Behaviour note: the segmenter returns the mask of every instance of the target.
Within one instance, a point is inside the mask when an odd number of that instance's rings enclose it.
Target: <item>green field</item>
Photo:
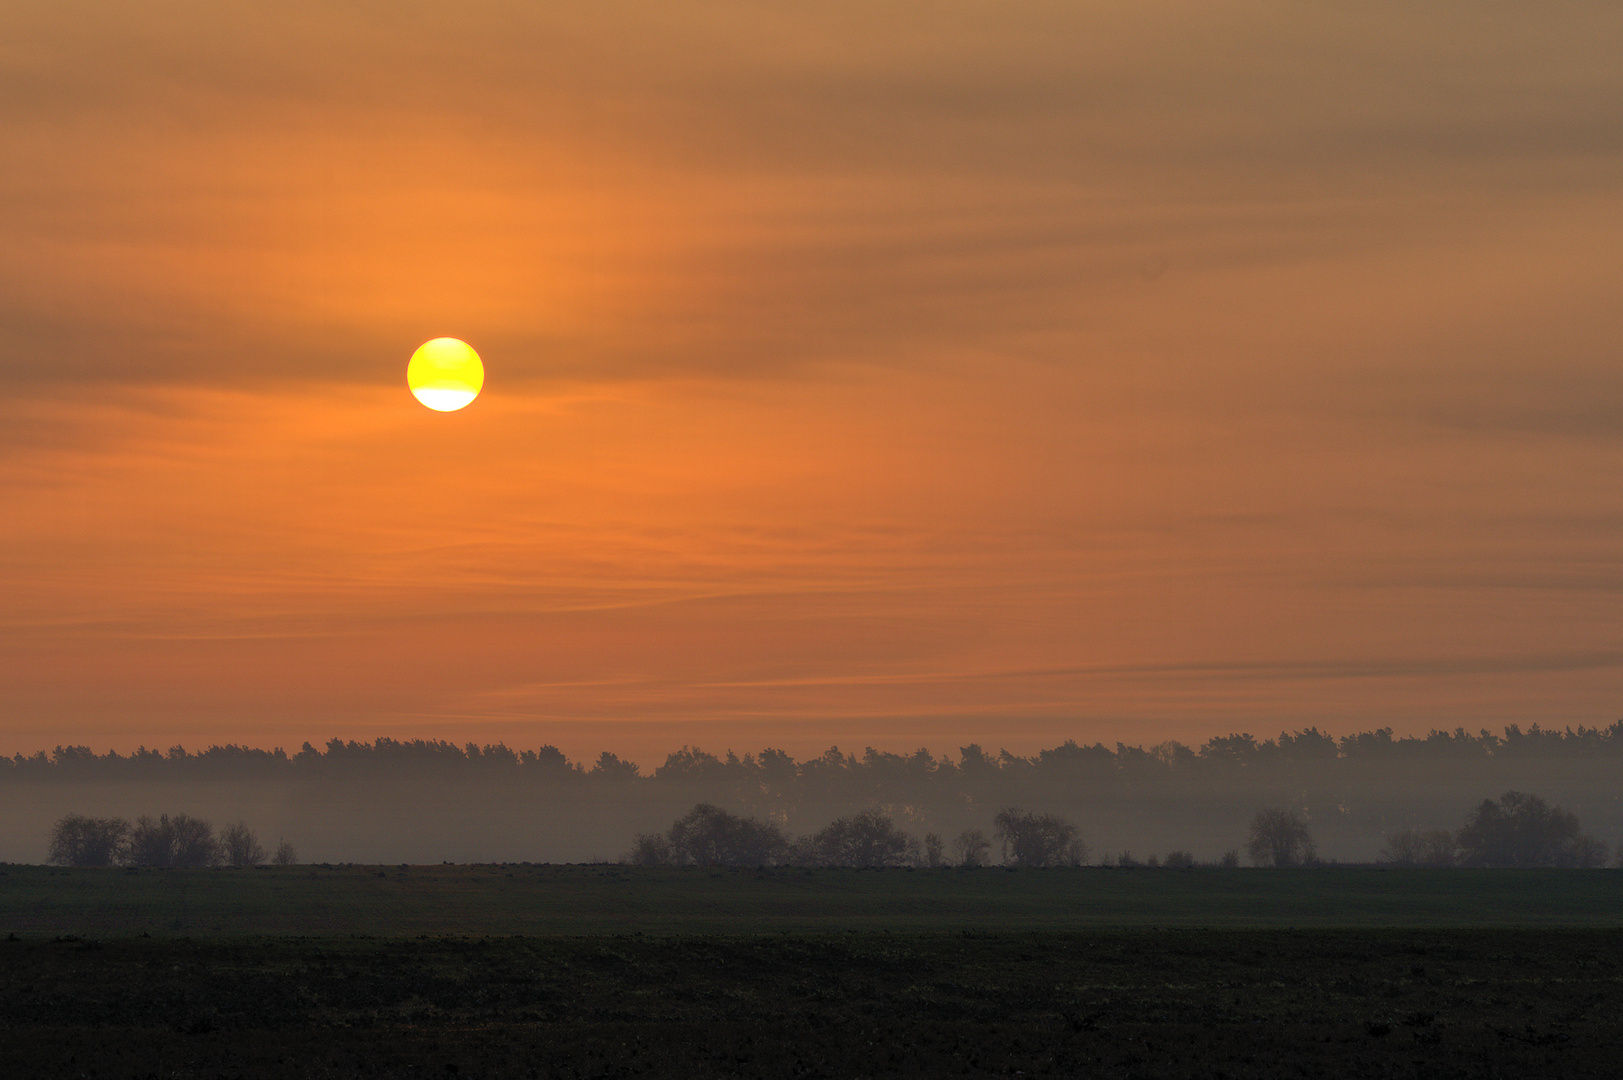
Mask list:
[[[972,929],[1061,931],[1098,927],[1623,927],[1623,873],[1615,871],[1497,870],[1412,871],[1347,868],[1296,871],[1051,869],[1023,870],[665,869],[574,865],[469,867],[449,866],[155,870],[0,868],[0,931],[24,935],[495,934],[531,935],[812,933],[864,930],[910,932]]]
[[[1623,873],[1599,871],[1045,871],[655,870],[608,866],[302,867],[269,870],[75,870],[3,866],[0,875],[0,1075],[40,1077],[650,1077],[1109,1076],[1132,1077],[1613,1077],[1623,1037]]]

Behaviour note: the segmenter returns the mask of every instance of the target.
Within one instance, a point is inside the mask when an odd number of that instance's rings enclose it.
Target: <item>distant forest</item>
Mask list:
[[[992,816],[1007,808],[1057,814],[1079,825],[1082,840],[1095,852],[1181,850],[1210,860],[1245,843],[1249,821],[1261,808],[1286,808],[1310,823],[1323,859],[1373,860],[1388,835],[1400,829],[1455,829],[1475,805],[1513,790],[1539,795],[1579,815],[1586,831],[1615,846],[1623,837],[1623,720],[1606,727],[1433,731],[1421,737],[1396,737],[1389,727],[1337,738],[1312,728],[1261,740],[1244,733],[1211,738],[1196,748],[1171,741],[1150,747],[1072,741],[1026,756],[963,745],[954,758],[920,749],[910,754],[829,751],[802,761],[770,748],[740,756],[683,746],[650,773],[606,750],[593,762],[571,762],[554,746],[524,749],[433,740],[332,741],[291,753],[232,745],[98,754],[81,745],[0,759],[0,859],[37,860],[50,822],[67,813],[131,816],[159,808],[251,821],[264,834],[289,837],[308,859],[342,861],[583,861],[621,857],[639,834],[658,832],[701,801],[802,834],[867,809],[880,812],[914,835],[992,829]]]
[[[1024,758],[1002,749],[994,756],[975,743],[960,748],[957,762],[921,748],[906,756],[867,748],[862,755],[843,753],[836,747],[803,762],[772,748],[740,757],[731,750],[721,757],[687,746],[668,755],[666,762],[645,776],[639,766],[605,750],[590,766],[569,760],[553,745],[517,751],[504,745],[379,738],[372,743],[330,739],[322,750],[306,741],[297,753],[227,745],[189,752],[179,745],[163,751],[143,747],[125,756],[111,750],[101,755],[82,745],[0,759],[0,781],[12,778],[153,778],[373,774],[380,770],[427,771],[453,776],[521,776],[539,781],[642,782],[737,782],[769,788],[869,785],[883,790],[928,779],[971,782],[993,773],[1029,776],[1118,776],[1125,780],[1180,773],[1230,774],[1236,768],[1263,768],[1332,762],[1444,762],[1601,757],[1623,759],[1623,719],[1606,727],[1556,730],[1508,724],[1501,733],[1433,730],[1424,736],[1394,736],[1391,727],[1336,738],[1311,728],[1260,741],[1248,733],[1213,737],[1196,749],[1172,740],[1147,748],[1116,743],[1113,749],[1099,742],[1084,747],[1073,740]]]

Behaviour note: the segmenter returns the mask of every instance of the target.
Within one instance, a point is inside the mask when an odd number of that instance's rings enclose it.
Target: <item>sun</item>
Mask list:
[[[473,401],[481,391],[484,380],[484,368],[478,353],[464,341],[451,337],[439,337],[426,342],[414,352],[408,364],[407,381],[411,392],[425,407],[442,412],[459,410]]]

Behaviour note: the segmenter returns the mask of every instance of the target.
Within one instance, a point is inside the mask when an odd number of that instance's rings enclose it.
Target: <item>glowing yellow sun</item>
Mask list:
[[[473,401],[481,391],[484,380],[484,367],[478,354],[467,343],[453,337],[439,337],[426,342],[415,351],[408,364],[407,380],[410,390],[421,403],[431,409],[444,412],[461,409]]]

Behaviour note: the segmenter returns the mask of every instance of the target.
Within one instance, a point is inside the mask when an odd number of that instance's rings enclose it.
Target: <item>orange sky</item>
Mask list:
[[[1363,4],[943,3],[755,5],[690,1],[586,4],[7,3],[0,22],[0,362],[12,391],[0,405],[0,751],[417,736],[620,753],[651,766],[685,742],[716,750],[1004,746],[1021,754],[1071,738],[1148,744],[1244,731],[1609,723],[1623,712],[1623,378],[1618,353],[1623,275],[1623,11],[1612,5]],[[405,391],[404,364],[418,343],[445,333],[471,341],[488,365],[485,395],[462,413],[430,414]]]

